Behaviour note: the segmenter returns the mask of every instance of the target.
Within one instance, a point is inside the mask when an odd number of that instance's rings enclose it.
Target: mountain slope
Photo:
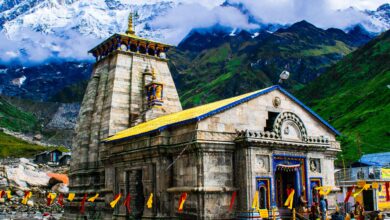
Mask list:
[[[0,127],[2,128],[6,128],[13,131],[24,132],[30,132],[37,129],[37,126],[38,120],[33,114],[25,112],[16,107],[8,102],[2,97],[0,95]]]
[[[390,31],[387,31],[361,48],[350,54],[331,68],[325,73],[298,92],[299,97],[334,126],[341,131],[343,135],[342,139],[343,155],[349,161],[358,159],[361,153],[371,153],[388,151],[390,146],[390,126],[389,122],[390,114]]]
[[[220,31],[208,32],[194,31],[176,48],[169,52],[171,67],[179,92],[183,107],[198,105],[262,88],[276,83],[281,72],[286,69],[292,73],[291,78],[286,87],[300,87],[316,78],[330,66],[352,51],[368,39],[354,36],[334,28],[326,30],[320,29],[305,21],[301,21],[287,28],[271,33],[263,31],[255,35],[243,31],[233,36]]]

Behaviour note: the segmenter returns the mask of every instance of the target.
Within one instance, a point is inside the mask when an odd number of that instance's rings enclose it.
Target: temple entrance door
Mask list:
[[[276,188],[276,203],[278,207],[283,207],[286,200],[288,196],[287,191],[290,191],[287,189],[294,189],[296,184],[295,182],[296,178],[296,172],[294,171],[286,171],[278,170],[275,172]]]
[[[135,217],[135,219],[139,219],[142,217],[145,205],[145,197],[143,192],[144,192],[142,180],[142,170],[140,169],[138,170],[132,170],[128,172],[128,177],[126,187],[132,198],[131,201],[131,211],[130,216]]]
[[[363,199],[364,209],[367,211],[374,211],[374,195],[373,190],[369,189],[370,190],[364,190],[363,193]]]

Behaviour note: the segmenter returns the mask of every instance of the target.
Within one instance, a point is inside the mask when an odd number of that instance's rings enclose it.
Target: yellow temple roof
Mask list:
[[[277,89],[291,98],[308,111],[316,117],[327,126],[334,132],[339,135],[340,133],[319,116],[301,102],[294,97],[280,86],[276,85],[260,90],[248,93],[238,96],[218,101],[189,109],[174,113],[162,116],[157,118],[137,125],[119,132],[112,136],[102,141],[106,142],[119,141],[138,137],[161,131],[174,126],[182,125],[198,121],[216,114],[226,110],[257,97]]]

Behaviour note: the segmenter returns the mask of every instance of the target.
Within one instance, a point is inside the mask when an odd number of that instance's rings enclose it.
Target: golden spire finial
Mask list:
[[[126,34],[130,35],[134,35],[135,33],[135,31],[133,29],[133,14],[131,11],[128,18],[128,28],[126,32]]]

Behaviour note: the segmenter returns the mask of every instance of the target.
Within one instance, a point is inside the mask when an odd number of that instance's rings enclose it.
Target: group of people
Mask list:
[[[382,219],[378,211],[370,212],[369,214],[365,215],[364,211],[364,207],[358,202],[356,202],[354,206],[353,205],[354,211],[346,214],[345,216],[341,213],[337,207],[335,211],[330,217],[331,220],[363,220],[367,219],[374,220],[380,220]],[[317,199],[314,199],[313,203],[310,209],[309,219],[312,220],[325,220],[329,219],[327,215],[328,207],[327,201],[324,196],[321,196],[319,202],[315,201]],[[300,201],[300,210],[306,210],[302,208],[301,209],[302,206],[306,206],[307,205],[307,201],[306,201],[303,193],[302,193],[299,199]]]

